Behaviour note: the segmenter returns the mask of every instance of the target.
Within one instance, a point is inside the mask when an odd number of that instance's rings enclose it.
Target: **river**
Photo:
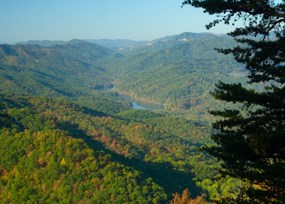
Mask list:
[[[147,107],[145,107],[136,103],[135,101],[130,102],[132,103],[132,108],[136,110],[147,110]]]
[[[114,85],[107,87],[102,86],[95,87],[96,90],[101,91],[107,91],[116,92],[121,96],[129,100],[130,100],[131,104],[132,104],[132,108],[136,110],[152,110],[152,111],[160,109],[164,109],[164,105],[162,104],[148,103],[137,100],[134,100],[131,96],[126,94],[122,94],[116,91]]]
[[[138,101],[134,101],[131,97],[132,108],[136,110],[150,110],[154,111],[152,110],[164,109],[164,105],[162,104],[158,104],[146,103]]]

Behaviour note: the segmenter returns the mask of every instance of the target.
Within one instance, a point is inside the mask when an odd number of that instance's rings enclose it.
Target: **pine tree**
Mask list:
[[[208,29],[220,23],[231,24],[235,25],[238,22],[243,22],[242,27],[236,27],[229,35],[235,38],[237,42],[237,46],[231,49],[217,49],[224,54],[232,54],[237,62],[243,63],[248,71],[248,85],[234,84],[219,82],[216,86],[215,91],[211,94],[216,98],[233,105],[229,108],[219,111],[212,111],[212,114],[222,118],[213,124],[213,130],[212,139],[215,141],[216,145],[212,147],[207,147],[207,151],[212,155],[223,161],[223,173],[240,179],[251,184],[246,190],[246,196],[242,196],[238,198],[240,203],[285,203],[285,1],[261,0],[185,0],[182,5],[189,4],[198,8],[203,8],[205,13],[212,15],[217,15],[217,19],[207,25]],[[256,88],[249,88],[249,85]]]

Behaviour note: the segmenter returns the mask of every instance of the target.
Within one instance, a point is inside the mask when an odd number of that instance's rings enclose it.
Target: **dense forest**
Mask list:
[[[0,46],[0,203],[99,203],[208,204],[285,204],[285,1],[276,0],[182,0],[181,7],[199,8],[199,12],[190,11],[192,17],[183,17],[182,12],[173,10],[169,2],[133,3],[125,2],[93,3],[81,4],[77,2],[36,4],[29,2],[15,4],[3,1],[3,19],[9,19],[3,26],[2,42],[14,42]],[[200,15],[200,11],[215,18],[204,26],[209,30],[216,27],[216,32],[225,32],[226,26],[230,31],[226,34],[186,32],[149,41],[94,39],[89,36],[132,36],[136,38],[162,32],[172,32],[188,22],[201,26],[205,16]],[[48,39],[72,39],[74,35],[80,38],[67,41],[33,40],[41,37]],[[15,42],[32,37],[31,41]],[[142,11],[147,11],[147,17]]]
[[[209,110],[221,106],[221,102],[217,102],[211,97],[209,92],[214,89],[214,84],[220,80],[245,84],[246,71],[242,65],[236,63],[231,56],[225,56],[214,51],[215,47],[227,48],[236,44],[230,37],[210,34],[184,33],[148,42],[119,41],[92,41],[74,40],[67,42],[34,41],[15,45],[0,45],[1,121],[0,137],[1,143],[0,152],[0,201],[4,203],[158,203],[168,203],[179,199],[179,194],[188,196],[188,189],[192,197],[204,195],[198,199],[211,201],[226,197],[235,197],[241,191],[240,180],[220,174],[221,162],[201,150],[206,145],[212,145],[210,122],[214,120],[209,114]],[[133,99],[147,103],[161,104],[164,108],[152,110],[136,110],[131,107]]]

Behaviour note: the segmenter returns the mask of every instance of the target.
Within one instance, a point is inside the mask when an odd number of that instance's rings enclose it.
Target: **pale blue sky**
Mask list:
[[[208,32],[205,28],[205,24],[214,18],[204,14],[201,10],[185,6],[181,8],[182,0],[0,0],[0,43],[12,43],[20,41],[35,40],[58,40],[85,39],[121,39],[148,40],[184,32]],[[229,32],[229,28],[225,26],[219,26],[209,32],[220,33]]]

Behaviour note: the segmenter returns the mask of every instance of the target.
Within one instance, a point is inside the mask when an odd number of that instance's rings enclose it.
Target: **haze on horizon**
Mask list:
[[[102,1],[100,0],[86,0],[82,1],[72,0],[51,0],[47,1],[29,0],[3,0],[0,4],[0,22],[1,28],[0,43],[14,43],[22,41],[35,40],[63,40],[65,41],[73,39],[120,39],[143,40],[151,40],[162,37],[177,34],[184,32],[193,32],[197,33],[201,32],[226,33],[233,29],[228,26],[220,25],[209,31],[204,26],[216,17],[204,14],[202,10],[196,9],[189,6],[181,7],[183,0],[143,0],[145,1],[115,0]]]

